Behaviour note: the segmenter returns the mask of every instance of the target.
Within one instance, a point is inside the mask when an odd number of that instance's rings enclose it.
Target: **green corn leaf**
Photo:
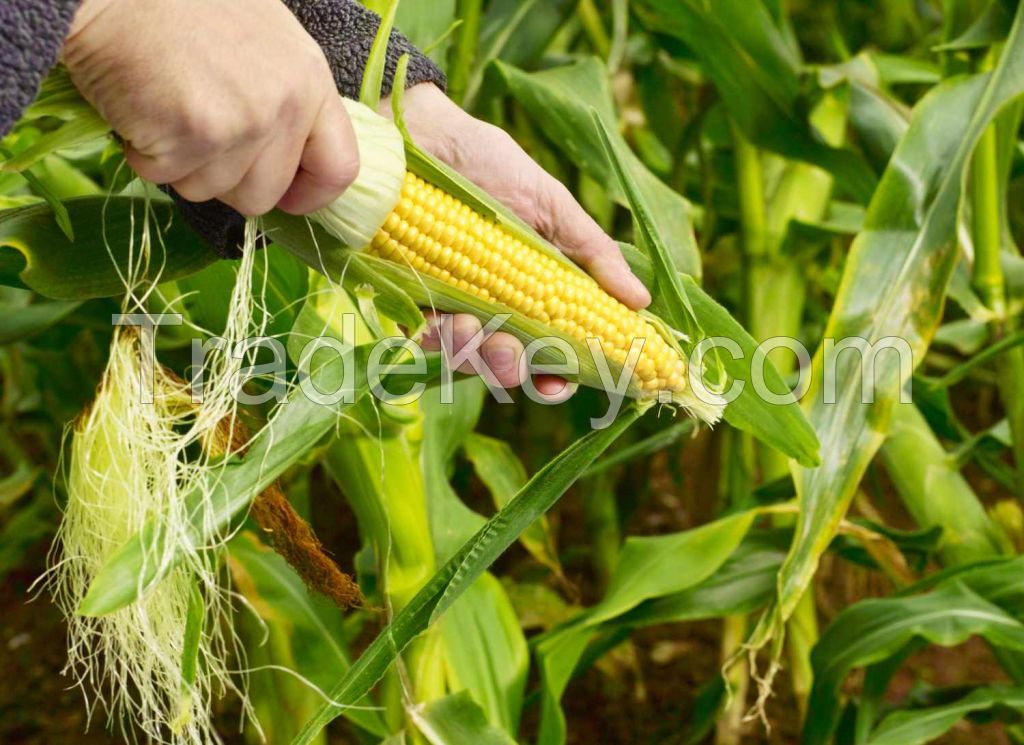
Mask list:
[[[476,473],[491,493],[495,505],[499,510],[507,504],[528,480],[525,468],[511,446],[504,441],[473,433],[463,441],[463,448]],[[558,576],[563,575],[553,532],[545,516],[541,518],[521,535],[520,540],[526,550],[542,564],[548,567]],[[694,426],[691,419],[682,422]]]
[[[492,726],[488,723],[484,713],[467,692],[463,691],[429,703],[423,710],[413,715],[413,720],[420,732],[431,745],[512,745],[516,741],[506,733]]]
[[[958,722],[970,714],[999,707],[1011,708],[1024,713],[1024,689],[999,686],[977,688],[959,700],[944,705],[896,712],[887,716],[866,741],[867,745],[923,745],[934,741],[949,731]]]
[[[693,434],[697,426],[693,419],[684,419],[674,423],[669,426],[642,440],[617,450],[596,462],[588,470],[585,476],[590,477],[604,473],[616,467],[645,457],[660,451]]]
[[[1013,17],[1012,10],[1008,8],[1006,3],[1001,0],[991,0],[986,8],[977,18],[974,23],[955,39],[936,46],[933,51],[940,52],[948,52],[974,50],[987,48],[996,43],[1003,41],[1007,36],[1011,28]]]
[[[716,575],[741,544],[761,510],[752,510],[718,520],[690,531],[655,537],[628,538],[622,550],[605,597],[598,605],[543,636],[535,643],[542,684],[541,741],[549,745],[564,743],[566,735],[565,719],[560,704],[561,698],[590,641],[610,626],[623,628],[633,625],[624,621],[635,608],[642,615],[645,601],[656,604],[656,599],[680,596]]]
[[[71,241],[59,226],[47,205],[36,205],[0,212],[0,283],[28,287],[46,297],[62,300],[80,300],[121,295],[126,291],[121,274],[128,265],[129,253],[133,246],[137,257],[142,238],[146,199],[133,197],[98,196],[71,199],[64,202],[70,220],[77,228],[77,240]],[[217,257],[176,215],[169,201],[154,199],[149,202],[151,227],[160,229],[162,241],[155,241],[148,274],[150,280],[168,281],[189,275],[214,262]]]
[[[571,623],[541,638],[536,645],[537,665],[541,681],[541,721],[538,741],[548,745],[564,745],[567,731],[565,716],[560,703],[562,697],[580,660],[584,655],[590,642],[597,635],[597,630],[580,623],[586,616],[581,616],[575,623]]]
[[[287,660],[296,672],[321,689],[328,687],[334,676],[350,667],[351,661],[345,646],[344,613],[329,601],[309,591],[302,580],[280,556],[263,544],[251,532],[242,532],[230,542],[228,561],[236,587],[271,630],[281,632],[286,639],[290,654]],[[373,703],[368,696],[342,712],[343,716],[369,733],[383,738],[387,731],[380,713],[372,709]],[[313,690],[302,687],[303,698],[313,705],[305,713],[309,714],[321,700]],[[304,724],[301,713],[289,711],[291,734]],[[272,670],[253,673],[262,676],[277,676],[285,674]],[[272,732],[280,732],[284,722],[271,722]]]
[[[455,690],[465,689],[486,715],[488,721],[510,738],[518,731],[529,667],[529,652],[518,618],[503,586],[490,572],[480,576],[451,607],[439,621],[450,687]]]
[[[376,112],[380,102],[381,92],[387,59],[387,51],[400,0],[390,0],[381,13],[381,21],[367,60],[361,84],[359,101]]]
[[[669,247],[659,231],[654,217],[655,211],[647,202],[627,164],[629,151],[621,141],[617,140],[596,109],[590,108],[590,114],[592,126],[598,131],[601,145],[617,182],[624,193],[643,242],[642,247],[647,249],[656,281],[656,297],[663,312],[663,319],[676,329],[684,332],[695,338],[702,338],[700,326],[683,284],[683,279],[674,267]]]
[[[880,82],[886,86],[913,84],[932,85],[939,83],[942,78],[942,71],[939,65],[932,60],[913,56],[892,54],[872,50],[867,52],[872,64],[878,70]]]
[[[806,721],[801,742],[811,745],[823,745],[828,742],[839,718],[841,685],[848,673],[855,668],[877,663],[900,651],[908,642],[917,638],[944,646],[954,646],[977,634],[994,646],[1024,652],[1024,624],[960,583],[952,583],[931,593],[914,597],[863,601],[843,611],[823,633],[811,656],[814,673],[814,685],[810,696],[808,711],[813,712]]]
[[[1001,61],[992,73],[952,80],[937,87],[917,107],[911,126],[897,149],[866,215],[864,231],[855,239],[824,337],[839,340],[857,337],[875,345],[887,338],[902,338],[913,352],[913,364],[920,364],[939,322],[945,295],[958,255],[956,225],[964,176],[974,146],[984,129],[1008,101],[1024,93],[1024,7],[1020,8]],[[847,352],[835,359],[836,404],[823,402],[824,354],[818,350],[807,408],[822,445],[822,466],[813,470],[800,466],[793,470],[801,504],[794,545],[780,574],[778,602],[761,619],[750,641],[757,646],[766,645],[793,611],[810,582],[820,556],[830,542],[864,472],[885,437],[894,404],[908,376],[898,355],[890,351],[875,357],[874,404],[861,403],[862,366],[858,355]]]
[[[490,64],[496,60],[528,68],[539,62],[551,41],[567,18],[571,16],[576,4],[573,0],[496,0],[488,3],[482,20],[480,37],[475,66],[469,79],[466,94],[461,102],[464,107],[471,110],[479,99],[484,99],[492,90],[484,80]]]
[[[14,308],[7,307],[7,303],[0,303],[0,345],[13,343],[28,338],[49,328],[58,323],[76,311],[81,305],[81,301],[53,301],[51,302],[37,302],[24,307]]]
[[[687,333],[695,342],[705,338],[724,338],[737,345],[742,352],[738,360],[728,352],[716,356],[713,350],[704,359],[723,367],[725,380],[743,388],[725,408],[725,418],[730,424],[753,434],[777,449],[808,465],[817,465],[817,441],[811,428],[792,395],[782,395],[783,404],[770,404],[749,382],[755,359],[756,342],[729,313],[704,292],[692,277],[676,273],[671,265],[668,248],[663,241],[652,216],[653,207],[646,202],[631,173],[626,169],[624,152],[596,113],[592,111],[592,121],[599,132],[607,157],[632,209],[639,232],[649,250],[653,273],[659,279],[653,308],[675,328]],[[788,391],[771,361],[763,359],[764,383],[771,392],[780,395]]]
[[[604,599],[590,611],[586,624],[592,626],[622,615],[645,600],[677,593],[698,584],[720,568],[736,550],[760,513],[758,509],[727,517],[686,532],[663,536],[627,538]],[[680,566],[685,557],[685,570]]]
[[[372,643],[343,678],[329,692],[333,701],[344,703],[359,699],[375,685],[405,646],[441,616],[458,598],[518,537],[521,532],[548,510],[602,452],[641,415],[640,406],[632,405],[609,428],[590,432],[549,462],[502,511],[490,520],[448,561]],[[338,714],[337,707],[325,704],[294,741],[295,745],[307,743]]]
[[[42,136],[32,145],[12,158],[0,165],[0,172],[17,173],[23,172],[44,158],[61,150],[75,147],[96,140],[109,134],[111,128],[95,110],[88,106],[81,106],[77,111],[75,117],[58,128]]]
[[[449,44],[446,38],[456,20],[456,0],[437,0],[429,3],[412,1],[399,3],[394,19],[394,24],[413,45],[427,54],[444,70],[446,53]],[[389,11],[390,0],[369,0],[362,5],[382,16],[386,16]],[[400,87],[396,82],[396,91]]]
[[[199,585],[193,584],[189,598],[182,648],[181,671],[181,684],[179,710],[176,721],[171,724],[172,731],[178,731],[186,724],[192,708],[192,690],[196,682],[199,664],[200,645],[206,622],[205,602]]]
[[[644,601],[612,622],[616,626],[637,627],[723,617],[749,613],[765,606],[770,599],[775,587],[775,575],[785,556],[785,541],[789,536],[788,531],[769,534],[751,531],[725,563],[698,585],[680,592]]]
[[[571,161],[598,183],[608,185],[609,195],[622,205],[628,204],[627,196],[615,178],[614,169],[592,117],[594,109],[622,155],[623,167],[635,180],[638,191],[650,208],[652,224],[667,246],[675,269],[700,278],[701,264],[692,224],[692,208],[688,201],[663,183],[641,163],[620,135],[606,66],[597,58],[586,58],[572,65],[529,74],[503,63],[495,65],[513,97],[528,111],[545,133]]]
[[[786,157],[811,163],[833,174],[859,202],[868,203],[876,184],[876,176],[861,157],[850,151],[834,148],[824,144],[801,114],[800,87],[797,61],[760,0],[719,0],[709,3],[698,0],[642,0],[641,15],[648,27],[681,39],[697,55],[706,74],[714,81],[732,120],[738,124],[747,138],[756,144]]]
[[[32,466],[28,461],[19,461],[13,472],[6,474],[0,481],[0,513],[15,503],[30,491],[41,474],[43,469]]]
[[[676,593],[646,600],[617,618],[611,619],[597,628],[589,626],[590,612],[582,614],[537,642],[537,656],[542,682],[541,741],[547,743],[564,742],[566,734],[565,721],[559,701],[572,676],[578,671],[590,641],[601,634],[663,624],[724,617],[753,611],[764,606],[771,598],[775,585],[775,575],[785,556],[784,539],[787,535],[762,535],[751,532],[728,560],[700,583]]]
[[[805,466],[812,467],[821,462],[818,438],[811,424],[796,402],[795,397],[783,393],[789,390],[771,360],[764,359],[764,383],[767,389],[787,402],[780,404],[768,402],[757,392],[750,381],[757,343],[751,336],[721,305],[690,278],[683,277],[683,284],[705,335],[709,338],[724,338],[735,342],[741,351],[740,358],[736,359],[726,350],[719,356],[727,377],[736,385],[743,385],[742,391],[725,409],[725,420],[731,425],[749,433]]]
[[[483,573],[439,621],[450,687],[454,690],[467,689],[486,714],[489,722],[512,735],[518,730],[529,663],[526,641],[511,603],[501,583],[490,573]],[[470,378],[456,383],[452,404],[445,404],[433,397],[422,400],[423,426],[420,460],[429,512],[429,521],[437,563],[447,562],[486,523],[485,519],[464,504],[449,483],[449,474],[456,451],[470,436],[478,421],[483,406],[485,387],[480,379]],[[512,498],[528,483],[525,477],[508,496]]]
[[[55,189],[51,188],[55,181],[59,182],[63,180],[49,177],[43,180],[31,170],[26,169],[20,171],[20,176],[24,178],[35,194],[42,198],[53,212],[54,218],[66,238],[70,241],[74,241],[74,231],[69,214],[61,199],[72,195],[55,193]],[[6,147],[0,147],[0,156],[11,158],[11,153]],[[48,156],[47,161],[63,162],[55,156]],[[80,193],[73,196],[84,196]]]
[[[435,555],[439,564],[447,561],[486,521],[484,517],[465,505],[449,483],[454,457],[460,446],[477,425],[483,407],[486,389],[481,380],[471,378],[455,382],[451,403],[443,403],[436,397],[423,400],[421,404],[424,416],[420,463],[426,488]]]

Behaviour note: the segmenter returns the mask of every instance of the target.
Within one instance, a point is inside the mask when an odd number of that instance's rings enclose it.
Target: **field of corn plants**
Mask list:
[[[248,224],[241,259],[220,261],[184,223],[169,197],[130,173],[119,141],[57,68],[0,150],[0,743],[717,743],[1024,743],[1024,257],[1024,3],[1005,0],[383,0],[367,3],[446,70],[450,96],[476,116],[500,126],[567,187],[612,237],[655,300],[644,315],[623,314],[506,208],[403,138],[401,93],[392,102],[398,128],[351,102],[365,162],[392,163],[390,186],[358,193],[330,219],[269,214]],[[551,335],[561,351],[537,356],[551,366],[576,353],[581,365],[561,372],[581,386],[567,403],[543,406],[520,390],[501,403],[478,377],[451,376],[440,354],[417,355],[402,340],[422,332],[427,307],[488,317],[501,312],[523,342]],[[361,99],[375,108],[384,59],[375,45]],[[431,267],[429,245],[472,264],[472,275]],[[485,283],[504,250],[519,254],[521,268]],[[621,343],[635,329],[647,335],[646,357]],[[200,395],[195,395],[196,344],[207,350]],[[603,389],[627,367],[625,401]],[[587,355],[589,336],[611,361],[602,368]],[[432,224],[468,225],[469,238],[437,229]]]

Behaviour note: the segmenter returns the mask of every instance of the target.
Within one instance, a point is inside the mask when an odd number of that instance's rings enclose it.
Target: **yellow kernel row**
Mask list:
[[[686,384],[686,362],[649,322],[605,292],[593,279],[530,247],[455,198],[408,172],[400,200],[368,248],[376,256],[403,264],[486,301],[495,302],[584,343],[589,337],[598,339],[605,354],[621,367],[635,338],[645,340],[635,371],[640,386],[646,391],[684,391]]]

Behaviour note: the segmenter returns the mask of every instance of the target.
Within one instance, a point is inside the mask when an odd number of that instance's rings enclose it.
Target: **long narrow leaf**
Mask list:
[[[330,692],[332,700],[343,705],[356,701],[372,688],[408,643],[436,620],[518,537],[520,533],[555,504],[564,492],[577,480],[590,464],[641,415],[640,407],[633,405],[608,428],[589,433],[560,454],[539,471],[511,502],[495,516],[441,568],[427,584],[391,622]],[[328,704],[322,707],[293,743],[307,745],[339,712],[338,705]]]
[[[806,720],[802,741],[806,745],[823,745],[828,742],[839,718],[841,685],[847,674],[854,668],[879,662],[895,654],[914,638],[945,646],[955,646],[975,635],[981,636],[995,646],[1024,652],[1024,624],[959,583],[954,583],[926,595],[904,598],[862,601],[843,612],[825,632],[813,651],[814,684],[809,701],[809,710],[815,713]]]

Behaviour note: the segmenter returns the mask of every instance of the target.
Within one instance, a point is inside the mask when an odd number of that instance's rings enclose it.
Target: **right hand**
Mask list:
[[[328,205],[348,187],[358,174],[359,158],[355,136],[323,52],[280,0],[83,0],[62,53],[72,79],[81,92],[125,141],[128,164],[145,180],[170,185],[185,199],[198,202],[217,198],[246,215],[260,215],[276,207],[295,214],[306,214]]]
[[[595,278],[607,291],[633,310],[645,307],[652,301],[648,290],[632,272],[615,243],[584,210],[565,187],[530,158],[507,133],[468,115],[432,84],[420,84],[405,91],[405,122],[415,143],[484,189],[542,234]],[[528,372],[521,363],[524,345],[509,333],[499,331],[485,338],[479,350],[494,383],[510,388],[524,384]],[[422,342],[430,350],[444,347],[439,340],[444,334],[452,339],[443,350],[450,355],[466,346],[482,328],[479,320],[469,315],[439,318],[428,313],[428,334]],[[537,392],[553,403],[567,399],[575,388],[554,375],[533,376]],[[390,102],[382,104],[382,113],[390,114]],[[467,366],[460,371],[470,373],[475,370]]]

